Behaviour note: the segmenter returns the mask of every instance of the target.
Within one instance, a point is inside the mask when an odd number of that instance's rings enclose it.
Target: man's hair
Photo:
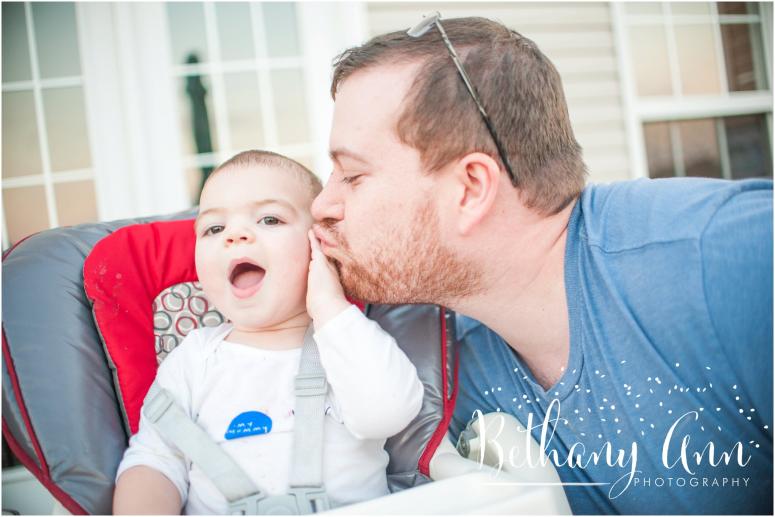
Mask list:
[[[221,164],[215,169],[211,173],[208,180],[220,171],[233,167],[256,166],[263,166],[279,168],[295,174],[302,183],[309,191],[312,200],[322,191],[322,184],[316,175],[300,163],[290,158],[270,151],[258,150],[248,150],[239,153]]]
[[[445,20],[441,22],[457,52],[503,145],[526,205],[543,213],[556,213],[569,204],[583,189],[587,173],[580,147],[574,137],[559,74],[549,60],[532,41],[494,21],[470,17]],[[408,36],[404,30],[375,37],[363,45],[346,50],[335,59],[331,95],[335,99],[339,85],[355,72],[383,65],[420,63],[418,74],[408,92],[403,110],[398,119],[396,132],[402,142],[419,150],[425,168],[434,172],[453,160],[475,151],[487,153],[502,165],[496,146],[447,51],[437,27],[433,27],[419,39]]]

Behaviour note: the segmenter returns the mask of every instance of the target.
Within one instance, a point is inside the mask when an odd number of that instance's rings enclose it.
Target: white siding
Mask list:
[[[439,10],[444,19],[466,16],[481,16],[499,21],[536,42],[541,49],[554,63],[562,77],[571,117],[577,139],[583,148],[591,182],[606,182],[630,178],[630,174],[620,85],[611,24],[609,3],[491,3],[487,2],[443,3],[383,3],[369,2],[368,7],[368,28],[371,36],[396,30],[406,29],[420,20],[424,14]]]

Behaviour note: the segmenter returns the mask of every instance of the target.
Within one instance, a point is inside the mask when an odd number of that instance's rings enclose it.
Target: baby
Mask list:
[[[345,299],[335,268],[327,261],[311,231],[310,205],[322,186],[310,171],[291,159],[270,152],[246,151],[231,158],[212,173],[203,188],[196,224],[196,270],[205,295],[230,322],[219,326],[194,330],[161,364],[154,384],[168,391],[183,411],[227,453],[265,495],[287,494],[293,473],[295,407],[294,380],[299,370],[305,333],[312,324],[319,357],[329,385],[324,404],[322,462],[322,482],[332,507],[387,495],[385,440],[406,427],[419,412],[424,390],[413,365],[396,344],[395,340]],[[132,438],[118,470],[113,513],[196,514],[227,514],[229,503],[203,469],[160,432],[146,414],[147,398],[137,433]],[[244,426],[247,417],[261,424]]]

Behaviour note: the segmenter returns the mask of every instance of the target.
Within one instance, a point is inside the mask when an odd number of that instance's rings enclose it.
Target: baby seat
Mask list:
[[[2,407],[3,435],[16,456],[69,512],[76,514],[110,514],[114,476],[130,435],[137,431],[141,405],[161,361],[192,328],[221,324],[223,317],[209,305],[198,286],[193,258],[193,211],[168,216],[83,225],[46,231],[26,238],[3,256],[3,394]],[[469,447],[469,456],[480,460],[479,464],[460,457],[445,437],[456,395],[455,314],[434,305],[365,305],[360,308],[392,335],[416,366],[426,391],[421,411],[407,428],[387,441],[389,485],[392,493],[422,485],[433,479],[456,478],[445,488],[422,487],[349,507],[338,511],[396,512],[465,511],[469,510],[544,513],[568,512],[567,502],[557,486],[493,491],[481,486],[494,478],[483,479],[482,463],[498,463],[478,446]],[[559,481],[552,468],[530,471],[529,480]]]

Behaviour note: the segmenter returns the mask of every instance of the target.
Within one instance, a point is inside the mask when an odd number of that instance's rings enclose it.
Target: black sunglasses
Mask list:
[[[491,121],[484,108],[472,84],[459,59],[457,54],[440,22],[441,17],[440,13],[436,12],[423,18],[419,23],[408,30],[407,33],[410,37],[418,38],[427,33],[434,24],[437,27],[441,35],[445,45],[467,89],[475,103],[497,148],[500,157],[508,173],[513,185],[517,186],[517,181],[500,140],[497,135]]]

